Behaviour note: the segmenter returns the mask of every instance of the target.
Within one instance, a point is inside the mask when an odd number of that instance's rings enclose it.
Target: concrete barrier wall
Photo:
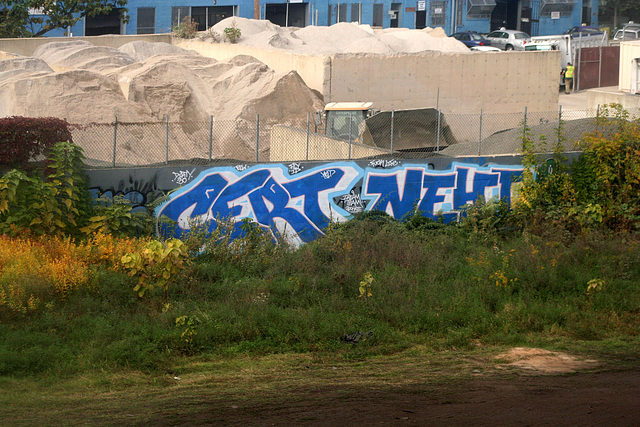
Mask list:
[[[311,165],[302,163],[290,164],[255,165],[249,168],[217,167],[203,171],[189,183],[169,195],[169,200],[157,208],[156,215],[175,220],[177,227],[166,228],[178,237],[201,219],[233,218],[237,225],[231,236],[240,233],[240,221],[248,219],[296,244],[312,241],[323,234],[330,223],[348,221],[354,214],[370,211],[382,211],[397,219],[405,218],[417,209],[429,218],[443,217],[445,221],[457,220],[466,204],[475,202],[480,195],[489,201],[493,198],[510,199],[512,192],[512,183],[523,171],[522,166],[486,165],[454,163],[445,171],[432,170],[427,162],[402,163],[396,160],[373,160],[366,162],[340,162]]]
[[[587,90],[587,106],[593,110],[597,110],[605,105],[614,103],[619,104],[624,108],[628,110],[636,109],[640,109],[640,97],[629,92],[619,92],[608,90],[605,88],[598,88],[594,89]],[[638,117],[637,113],[632,113],[633,117]]]
[[[511,198],[513,181],[523,172],[520,156],[489,157],[456,159],[441,157],[414,160],[386,159],[330,162],[300,162],[276,164],[240,164],[233,166],[171,166],[124,169],[88,169],[89,185],[94,197],[108,197],[121,196],[130,201],[135,210],[145,210],[148,205],[159,197],[170,193],[168,201],[155,211],[157,215],[165,215],[179,222],[178,233],[188,228],[190,218],[198,216],[241,219],[249,218],[264,227],[285,230],[294,241],[308,241],[322,234],[329,221],[347,221],[355,214],[373,210],[382,210],[397,218],[402,218],[418,206],[425,216],[434,217],[442,213],[445,219],[454,220],[458,218],[461,206],[476,200],[478,196]]]
[[[232,218],[238,222],[247,218],[268,229],[277,230],[289,238],[292,243],[308,242],[323,234],[331,221],[348,221],[355,214],[375,210],[383,211],[398,219],[405,217],[417,208],[426,216],[433,218],[441,216],[447,221],[458,219],[463,206],[476,200],[481,194],[488,200],[494,197],[510,199],[513,193],[513,184],[523,171],[519,157],[505,156],[488,158],[469,158],[459,161],[442,157],[412,160],[386,159],[362,161],[320,162],[300,162],[284,164],[265,164],[205,167],[169,166],[154,168],[88,170],[93,197],[120,195],[131,201],[135,209],[141,209],[159,196],[172,190],[167,201],[156,209],[157,217],[163,215],[176,221],[178,226],[170,230],[178,235],[187,230],[195,218]]]
[[[478,113],[481,108],[486,112],[522,112],[526,106],[531,111],[555,111],[558,107],[558,72],[560,60],[559,51],[544,52],[495,52],[460,54],[432,53],[424,54],[405,54],[390,56],[368,55],[335,55],[332,59],[330,92],[325,94],[325,102],[344,101],[372,101],[377,108],[384,110],[439,106],[446,113]]]
[[[142,41],[171,43],[172,34],[154,34],[150,35],[123,35],[115,36],[111,35],[103,36],[71,37],[50,37],[28,38],[8,38],[0,39],[0,51],[26,56],[31,56],[37,47],[45,43],[74,40],[82,40],[87,41],[97,46],[104,46],[117,48],[127,43],[134,41]]]
[[[203,56],[213,58],[217,60],[225,60],[238,55],[245,55],[252,56],[265,64],[270,68],[278,72],[287,72],[295,70],[310,88],[315,90],[322,94],[329,90],[330,66],[330,57],[326,55],[303,55],[291,53],[286,51],[270,50],[265,50],[239,44],[219,43],[204,42],[196,39],[185,39],[173,38],[173,44],[184,49],[192,50]]]

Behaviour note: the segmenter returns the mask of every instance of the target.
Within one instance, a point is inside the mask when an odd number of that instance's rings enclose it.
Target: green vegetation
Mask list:
[[[126,5],[128,0],[0,0],[0,38],[11,37],[39,37],[55,29],[64,29],[67,36],[71,27],[84,20],[87,16],[92,17],[108,14],[114,9],[120,9],[120,18],[125,24],[128,20]],[[41,13],[30,13],[30,10],[35,10]]]
[[[227,39],[230,43],[234,44],[237,43],[241,36],[241,30],[235,26],[235,23],[232,27],[227,27],[223,30],[225,39]]]
[[[566,350],[619,363],[640,351],[640,269],[640,236],[637,232],[640,176],[640,126],[615,107],[613,116],[602,120],[599,132],[583,138],[584,154],[568,171],[557,152],[555,167],[543,169],[548,160],[536,154],[531,139],[524,133],[526,172],[511,210],[504,201],[479,202],[467,208],[462,222],[447,225],[416,213],[400,222],[380,212],[367,212],[344,224],[331,224],[324,237],[294,250],[251,222],[242,223],[242,237],[230,240],[232,223],[218,218],[218,227],[211,233],[207,224],[193,224],[194,231],[180,241],[124,236],[122,224],[137,223],[134,232],[147,229],[148,219],[132,216],[127,208],[86,205],[74,161],[79,154],[65,143],[54,147],[54,172],[45,180],[15,171],[3,176],[0,197],[4,235],[0,239],[0,387],[23,389],[35,381],[41,388],[55,379],[78,385],[78,377],[90,378],[88,388],[111,388],[116,378],[132,386],[155,387],[144,380],[221,368],[220,377],[266,360],[287,359],[287,369],[297,369],[296,359],[309,366],[379,363],[382,358],[415,362],[417,356],[441,361],[460,352],[484,354],[511,346],[532,346]],[[21,199],[32,204],[36,191],[49,205],[15,219],[7,207]],[[23,400],[9,393],[0,403],[14,405]],[[367,338],[353,344],[342,338],[357,333]],[[42,235],[22,233],[35,225]],[[70,221],[87,224],[79,232]]]
[[[191,16],[186,16],[180,23],[173,28],[173,35],[180,38],[192,39],[196,37],[198,32],[198,23],[193,20]]]

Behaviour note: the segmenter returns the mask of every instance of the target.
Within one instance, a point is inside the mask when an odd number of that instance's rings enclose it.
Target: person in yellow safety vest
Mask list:
[[[567,62],[567,67],[564,73],[565,85],[565,94],[570,94],[573,85],[572,85],[574,73],[574,67],[570,61],[568,64]]]

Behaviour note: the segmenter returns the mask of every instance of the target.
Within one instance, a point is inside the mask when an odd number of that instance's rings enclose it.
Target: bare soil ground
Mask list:
[[[604,372],[563,376],[524,376],[510,379],[490,380],[479,378],[455,384],[381,390],[355,390],[335,388],[313,390],[312,397],[306,389],[303,394],[310,397],[285,405],[242,407],[233,404],[220,408],[212,407],[180,420],[162,420],[168,424],[274,426],[296,425],[349,426],[353,425],[441,426],[463,425],[488,426],[640,426],[640,372]]]
[[[325,385],[314,387],[287,388],[277,397],[262,399],[213,400],[209,402],[198,402],[181,414],[172,407],[159,412],[150,421],[157,425],[236,425],[259,426],[317,425],[324,426],[455,426],[459,425],[494,426],[640,426],[640,370],[612,371],[599,368],[600,363],[592,360],[577,360],[566,354],[537,349],[516,348],[499,356],[500,362],[496,367],[505,370],[505,375],[486,375],[480,370],[474,371],[473,377],[460,380],[406,383],[402,386],[381,383],[367,387],[357,386],[351,381],[345,381],[345,385]]]

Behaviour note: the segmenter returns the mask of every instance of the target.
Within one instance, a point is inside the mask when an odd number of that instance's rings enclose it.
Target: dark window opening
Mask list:
[[[137,34],[155,34],[155,8],[150,7],[137,8]]]

